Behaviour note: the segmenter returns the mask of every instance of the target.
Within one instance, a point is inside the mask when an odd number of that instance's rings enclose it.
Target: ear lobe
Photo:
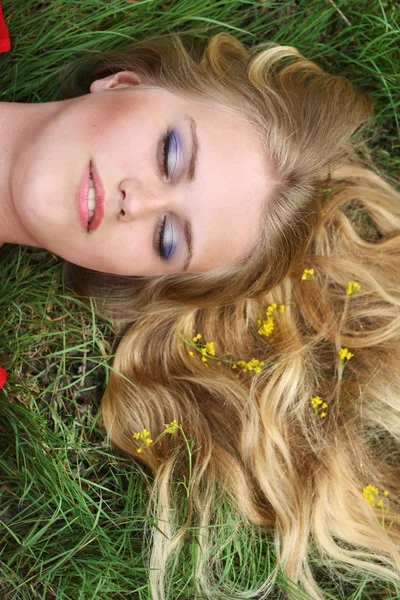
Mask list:
[[[95,92],[102,91],[108,89],[116,89],[128,87],[136,85],[140,85],[141,81],[140,76],[136,73],[132,71],[122,71],[97,80],[95,80],[90,86],[90,93]]]

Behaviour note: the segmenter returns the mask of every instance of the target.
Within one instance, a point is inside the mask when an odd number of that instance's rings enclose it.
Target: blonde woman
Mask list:
[[[231,500],[239,526],[258,526],[261,532],[274,532],[278,560],[283,572],[317,600],[323,597],[310,559],[328,565],[335,577],[361,571],[400,584],[399,456],[400,346],[400,195],[393,182],[367,161],[361,126],[372,118],[372,100],[343,77],[326,73],[292,47],[266,43],[248,50],[227,33],[185,45],[177,35],[152,39],[120,52],[104,53],[80,62],[62,74],[62,102],[36,105],[3,105],[1,126],[10,143],[2,159],[1,198],[7,198],[8,224],[0,229],[4,241],[42,245],[68,260],[67,277],[81,295],[98,297],[98,309],[113,317],[120,342],[114,366],[124,377],[112,373],[102,404],[103,424],[117,448],[148,465],[155,475],[151,511],[158,525],[149,533],[152,598],[166,599],[170,565],[191,526],[196,530],[199,594],[208,598],[240,596],[240,590],[226,589],[218,581],[219,530],[208,525],[218,523],[224,500]],[[268,597],[275,572],[259,589],[246,593],[245,597]],[[354,217],[356,206],[369,218],[369,227],[361,227]],[[91,174],[95,191],[94,204],[88,198]]]

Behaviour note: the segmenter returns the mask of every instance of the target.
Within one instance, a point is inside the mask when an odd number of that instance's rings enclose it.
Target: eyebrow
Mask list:
[[[190,183],[194,181],[196,174],[196,169],[198,162],[199,141],[198,140],[195,120],[189,115],[185,114],[185,118],[189,121],[192,139],[192,151],[187,175],[187,179]],[[188,268],[192,259],[193,253],[193,229],[191,224],[188,220],[184,220],[184,234],[188,250],[188,253],[184,263],[182,271],[186,271]]]
[[[185,113],[185,117],[188,119],[190,126],[192,138],[192,152],[189,166],[187,176],[187,180],[191,183],[195,179],[198,157],[199,143],[197,135],[196,127],[196,123],[194,119],[190,116]]]
[[[193,242],[192,227],[191,223],[187,220],[185,220],[184,223],[184,234],[188,250],[188,254],[185,260],[184,265],[182,271],[186,271],[188,268],[193,255]]]

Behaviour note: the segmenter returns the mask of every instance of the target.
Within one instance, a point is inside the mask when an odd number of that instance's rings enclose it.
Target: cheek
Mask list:
[[[85,249],[85,259],[88,263],[87,266],[95,270],[123,275],[127,275],[146,274],[151,266],[151,249],[143,231],[129,227],[127,223],[113,223],[107,225],[108,231],[108,235],[96,237],[89,235],[89,239],[86,240],[87,252]]]
[[[75,144],[86,145],[87,152],[104,151],[109,151],[111,141],[115,142],[115,138],[125,132],[128,125],[128,108],[120,98],[111,97],[113,92],[98,92],[73,99],[61,116],[58,120],[56,128],[63,143],[71,141]]]

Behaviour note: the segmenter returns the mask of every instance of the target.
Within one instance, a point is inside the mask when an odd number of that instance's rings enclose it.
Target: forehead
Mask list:
[[[189,272],[203,271],[219,267],[233,265],[248,255],[256,242],[261,226],[261,221],[273,184],[273,177],[266,155],[266,150],[254,125],[242,115],[220,106],[188,100],[184,110],[196,120],[199,143],[199,152],[196,179],[189,194],[191,200],[188,204],[189,216],[193,224],[195,243],[192,263]]]

